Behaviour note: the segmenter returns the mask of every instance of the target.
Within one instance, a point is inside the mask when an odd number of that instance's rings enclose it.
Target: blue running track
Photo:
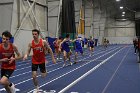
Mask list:
[[[39,93],[140,93],[140,66],[137,62],[137,58],[135,54],[134,53],[134,49],[132,45],[110,45],[105,51],[102,46],[95,47],[95,50],[92,56],[89,56],[89,51],[87,48],[84,52],[84,56],[78,55],[78,63],[71,66],[70,66],[68,62],[67,66],[63,67],[63,60],[59,61],[55,64],[52,63],[50,55],[47,55],[46,58],[48,60],[48,64],[46,66],[48,74],[46,78],[42,78],[39,73],[38,75],[38,79],[39,83],[40,91]],[[31,58],[29,58],[29,59],[25,61],[21,61],[17,62],[17,68],[11,77],[10,80],[15,84],[16,88],[16,93],[33,93],[34,89],[34,87],[31,75]],[[3,87],[0,84],[0,93],[6,93]],[[74,61],[74,51],[72,56],[71,54],[71,57],[73,63]]]

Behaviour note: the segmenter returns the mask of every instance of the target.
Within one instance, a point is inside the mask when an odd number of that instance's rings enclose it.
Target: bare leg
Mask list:
[[[37,71],[33,71],[32,74],[33,82],[37,91],[39,90],[39,88],[37,78]]]
[[[92,54],[92,48],[90,47],[89,51],[90,49],[90,57]]]
[[[64,61],[63,68],[66,64],[67,55],[66,51],[63,51],[63,55],[64,59],[63,57]]]
[[[10,85],[10,83],[7,77],[3,76],[0,81],[0,82],[5,88],[7,92],[7,93],[11,93],[9,85]]]
[[[75,52],[75,62],[73,63],[77,63],[77,58],[78,54],[79,53]]]
[[[71,52],[72,51],[68,52],[67,59],[68,57],[70,65],[72,65],[72,63],[70,59]]]

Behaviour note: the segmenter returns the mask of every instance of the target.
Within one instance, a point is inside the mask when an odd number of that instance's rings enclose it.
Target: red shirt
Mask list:
[[[12,56],[15,57],[13,46],[10,42],[9,47],[8,49],[4,49],[3,46],[3,44],[0,44],[0,47],[1,59],[4,58],[9,58],[9,60]],[[10,69],[14,70],[16,68],[15,63],[15,61],[13,61],[10,65],[9,62],[2,62],[1,68],[4,69]]]
[[[40,64],[45,63],[45,54],[44,50],[43,41],[44,40],[40,39],[38,44],[35,44],[34,40],[32,40],[32,47],[33,51],[32,62],[34,64]]]

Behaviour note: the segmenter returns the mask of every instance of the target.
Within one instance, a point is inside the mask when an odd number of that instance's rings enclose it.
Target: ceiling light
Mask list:
[[[128,19],[122,19],[124,21]]]
[[[125,14],[125,12],[122,12],[122,14]]]
[[[121,6],[120,9],[123,9],[123,6]]]
[[[121,0],[116,0],[116,2],[119,2]]]
[[[126,15],[121,15],[124,16]]]
[[[115,19],[118,21],[125,21],[129,19],[127,19]]]

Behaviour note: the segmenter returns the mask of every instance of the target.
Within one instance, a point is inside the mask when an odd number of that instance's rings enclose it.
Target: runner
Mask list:
[[[45,66],[46,59],[45,61],[46,48],[48,49],[51,54],[52,60],[55,64],[56,62],[54,58],[54,56],[52,50],[49,46],[47,42],[45,42],[47,41],[40,38],[39,37],[40,31],[36,29],[34,29],[33,31],[32,29],[32,34],[34,39],[33,39],[31,43],[29,43],[28,48],[27,55],[26,53],[23,59],[23,60],[27,59],[28,55],[29,56],[31,49],[33,50],[32,63],[32,74],[33,82],[35,86],[35,92],[36,92],[38,93],[39,89],[37,77],[37,71],[38,67],[40,68],[41,76],[44,77],[47,75],[46,66],[45,68],[46,64]]]

